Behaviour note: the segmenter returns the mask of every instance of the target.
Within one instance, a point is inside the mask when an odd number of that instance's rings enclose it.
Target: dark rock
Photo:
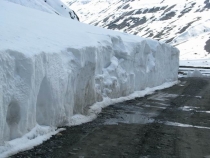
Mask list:
[[[161,18],[159,19],[162,21],[170,19],[176,15],[175,11],[173,11],[171,12],[166,14]]]
[[[206,46],[205,44],[204,48],[210,55],[210,39],[206,41]]]

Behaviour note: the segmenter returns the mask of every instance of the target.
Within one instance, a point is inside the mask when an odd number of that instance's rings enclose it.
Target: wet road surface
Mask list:
[[[154,94],[121,103],[114,104],[104,109],[99,115],[97,119],[92,122],[73,127],[67,127],[66,130],[54,136],[49,140],[31,150],[23,152],[12,157],[24,157],[33,158],[31,157],[50,158],[65,158],[69,157],[76,158],[146,158],[206,158],[210,157],[210,78],[185,78],[180,79],[180,83],[170,88],[155,92]]]

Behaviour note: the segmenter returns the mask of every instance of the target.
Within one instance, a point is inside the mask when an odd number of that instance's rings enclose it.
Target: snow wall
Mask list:
[[[128,95],[136,91],[142,90],[148,87],[154,87],[170,81],[176,81],[178,76],[179,52],[175,47],[156,41],[135,36],[82,24],[76,21],[71,20],[33,10],[7,2],[1,1],[0,17],[4,22],[0,24],[0,125],[0,144],[2,145],[4,141],[12,140],[23,135],[31,130],[36,124],[50,126],[60,126],[67,125],[71,117],[75,114],[86,114],[89,106],[96,102],[102,101],[104,97],[116,98]],[[8,11],[13,9],[14,12]]]

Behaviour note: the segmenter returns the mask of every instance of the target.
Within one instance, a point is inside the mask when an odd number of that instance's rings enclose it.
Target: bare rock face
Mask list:
[[[210,40],[209,38],[206,42],[206,44],[204,48],[210,55]]]

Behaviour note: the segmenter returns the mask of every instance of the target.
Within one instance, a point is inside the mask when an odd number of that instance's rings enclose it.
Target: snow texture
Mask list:
[[[68,17],[75,20],[79,20],[79,19],[75,12],[72,10],[62,2],[59,0],[5,0],[11,2],[27,7],[31,8],[45,12],[53,14],[60,15],[64,17]]]
[[[203,77],[202,73],[199,71],[197,70],[195,70],[191,73],[190,71],[187,75],[189,77]]]
[[[0,146],[0,158],[8,157],[17,153],[25,150],[29,150],[33,148],[33,147],[41,144],[52,136],[66,129],[62,128],[59,129],[57,131],[56,128],[52,127],[36,125],[31,131],[23,136],[24,137],[18,138],[7,142],[6,141],[4,146]]]
[[[89,107],[95,103],[100,102],[104,104],[106,100],[128,96],[136,91],[143,90],[148,87],[152,88],[163,84],[167,82],[172,82],[177,81],[178,68],[179,62],[179,50],[167,44],[156,41],[143,38],[136,36],[104,29],[80,23],[79,22],[25,7],[6,1],[0,1],[0,18],[3,22],[0,23],[0,124],[0,145],[5,145],[4,142],[18,138],[29,132],[38,125],[42,127],[45,126],[56,127],[66,125],[77,124],[79,119],[84,120],[86,116],[92,113],[96,114],[98,110],[94,110],[94,106]],[[91,115],[90,121],[96,116]]]

